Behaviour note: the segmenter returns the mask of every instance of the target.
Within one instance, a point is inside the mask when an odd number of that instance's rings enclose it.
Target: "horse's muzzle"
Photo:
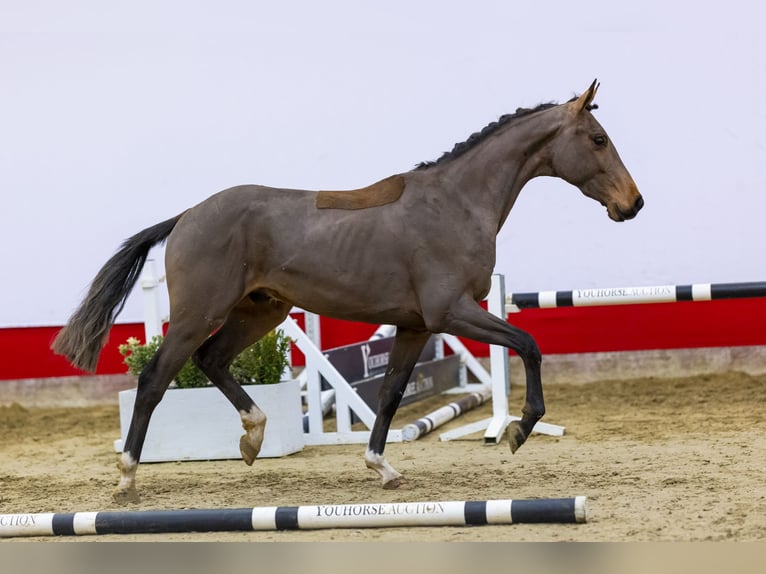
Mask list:
[[[638,195],[630,209],[624,210],[616,206],[613,214],[610,209],[609,214],[612,219],[619,222],[627,220],[633,219],[644,206],[644,201],[642,196]]]

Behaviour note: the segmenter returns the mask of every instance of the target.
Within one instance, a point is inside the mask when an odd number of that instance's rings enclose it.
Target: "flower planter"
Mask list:
[[[239,439],[244,432],[239,414],[216,387],[169,389],[152,415],[141,457],[141,462],[230,459],[240,458]],[[263,444],[258,458],[285,456],[302,450],[304,446],[300,385],[298,380],[289,380],[275,384],[242,386],[267,416],[267,421]],[[136,388],[119,392],[121,439],[115,440],[115,450],[120,453],[131,421],[136,393]]]

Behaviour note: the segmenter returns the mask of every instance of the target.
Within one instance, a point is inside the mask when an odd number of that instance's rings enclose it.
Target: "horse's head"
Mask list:
[[[565,104],[566,119],[553,144],[552,167],[555,175],[576,186],[587,196],[599,202],[606,207],[609,217],[616,222],[634,218],[645,203],[635,183],[620,158],[616,149],[603,128],[591,113],[592,105],[598,86],[595,80],[587,91],[579,97]]]

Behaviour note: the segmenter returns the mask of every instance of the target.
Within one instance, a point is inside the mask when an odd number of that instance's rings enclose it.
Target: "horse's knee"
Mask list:
[[[531,335],[524,333],[519,338],[519,342],[516,351],[522,359],[525,364],[531,366],[539,366],[542,361],[542,355],[536,342]]]

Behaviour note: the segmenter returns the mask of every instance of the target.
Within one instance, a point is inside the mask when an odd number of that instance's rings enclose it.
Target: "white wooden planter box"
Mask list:
[[[140,462],[231,459],[241,458],[239,447],[239,438],[244,432],[238,412],[216,387],[184,389],[170,388],[152,415]],[[247,385],[243,387],[267,416],[267,421],[263,445],[257,458],[285,456],[302,450],[305,443],[302,422],[300,382],[296,380],[288,380],[277,384],[263,385]],[[136,389],[119,392],[121,438],[114,442],[115,451],[120,452],[128,430],[133,411]]]

